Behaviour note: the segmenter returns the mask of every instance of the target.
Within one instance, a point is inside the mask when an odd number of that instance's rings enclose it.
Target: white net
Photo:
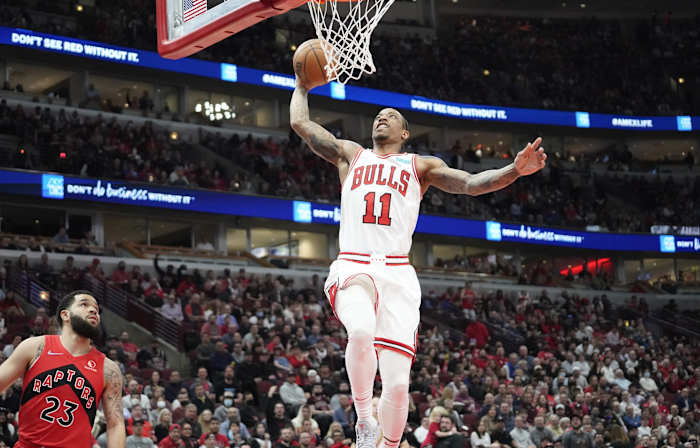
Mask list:
[[[308,5],[318,38],[327,44],[321,46],[327,60],[326,71],[329,82],[334,80],[343,84],[352,79],[358,80],[363,74],[370,74],[375,72],[375,68],[370,50],[370,39],[372,33],[383,16],[395,0],[309,0]]]

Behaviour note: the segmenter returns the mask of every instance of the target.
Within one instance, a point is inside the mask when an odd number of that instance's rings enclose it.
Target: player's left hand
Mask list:
[[[515,168],[520,176],[524,176],[532,174],[540,170],[545,167],[547,156],[544,152],[544,149],[540,147],[542,140],[539,136],[534,142],[530,143],[522,150],[517,154],[514,163]]]

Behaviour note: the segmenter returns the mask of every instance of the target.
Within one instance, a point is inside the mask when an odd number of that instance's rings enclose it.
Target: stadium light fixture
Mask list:
[[[216,103],[212,103],[207,100],[203,103],[197,103],[194,109],[196,113],[201,113],[212,122],[217,121],[235,119],[236,117],[233,107],[229,106],[227,102]]]

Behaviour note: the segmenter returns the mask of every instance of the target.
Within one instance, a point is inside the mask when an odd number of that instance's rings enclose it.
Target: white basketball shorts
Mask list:
[[[338,259],[333,262],[324,288],[332,309],[335,315],[335,301],[337,292],[353,284],[369,285],[369,290],[374,292],[374,301],[376,317],[376,326],[374,344],[376,350],[389,349],[414,359],[416,352],[417,338],[420,315],[421,292],[415,269],[410,264],[407,256],[386,256],[349,252],[340,252]]]

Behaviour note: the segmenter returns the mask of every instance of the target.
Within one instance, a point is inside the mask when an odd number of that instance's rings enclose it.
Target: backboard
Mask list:
[[[273,16],[278,15],[305,4],[307,0],[156,0],[157,14],[156,18],[157,24],[158,51],[161,56],[171,59],[177,59],[191,55],[261,21]]]

